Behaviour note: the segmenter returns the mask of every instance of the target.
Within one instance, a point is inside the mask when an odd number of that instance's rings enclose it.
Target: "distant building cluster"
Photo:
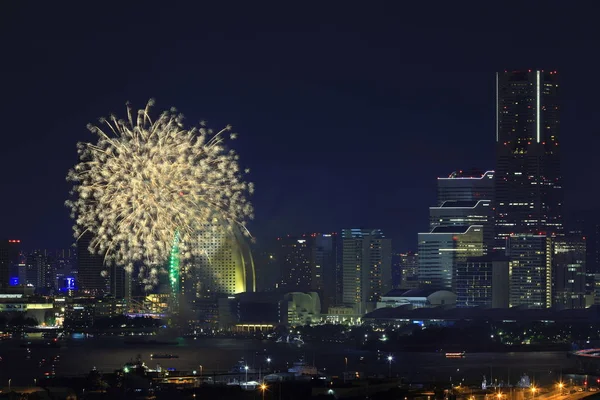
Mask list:
[[[165,265],[156,290],[151,293],[143,292],[135,274],[127,274],[123,268],[105,265],[103,256],[89,251],[91,236],[85,233],[72,249],[61,251],[36,250],[24,253],[18,239],[0,241],[0,285],[4,294],[18,287],[47,299],[62,298],[65,304],[58,316],[80,313],[82,319],[118,313],[153,316],[176,315],[193,330],[205,328],[244,331],[263,330],[282,325],[290,326],[319,323],[357,323],[363,320],[405,318],[413,310],[426,308],[533,309],[582,309],[600,303],[600,224],[587,217],[565,223],[560,155],[560,103],[558,75],[555,71],[502,71],[496,75],[496,140],[495,169],[459,170],[437,179],[437,197],[429,208],[429,229],[417,234],[417,251],[393,252],[391,241],[380,228],[347,228],[335,233],[309,233],[279,237],[253,256],[249,243],[239,232],[220,230],[215,226],[205,226],[204,238],[199,234],[197,257],[185,264],[177,264],[177,274],[172,274],[173,265]],[[19,303],[10,296],[2,301]]]

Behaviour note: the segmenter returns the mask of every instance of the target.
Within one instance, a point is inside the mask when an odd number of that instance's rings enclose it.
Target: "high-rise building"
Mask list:
[[[26,260],[25,285],[32,286],[41,291],[50,291],[55,289],[56,283],[56,273],[55,264],[52,257],[48,255],[47,251],[43,250],[34,250],[26,256]]]
[[[470,201],[487,200],[493,203],[494,199],[494,171],[488,171],[484,172],[475,170],[461,171],[454,172],[447,177],[438,177],[437,182],[437,195],[438,207],[447,201]]]
[[[0,290],[8,287],[10,282],[10,275],[13,270],[15,265],[18,265],[18,261],[20,245],[20,240],[16,239],[10,239],[8,240],[0,240]]]
[[[391,239],[386,238],[380,229],[344,229],[342,235],[343,298],[345,306],[353,307],[356,314],[363,314],[373,310],[380,297],[391,289]]]
[[[457,265],[456,282],[457,307],[507,308],[509,304],[509,263],[508,259],[502,259],[492,256],[470,258]]]
[[[418,274],[419,258],[418,254],[410,251],[405,253],[399,253],[397,257],[399,277],[398,284],[398,288],[405,289],[413,289],[418,288],[419,284],[418,278]]]
[[[287,236],[277,239],[277,257],[281,279],[279,286],[281,290],[288,292],[298,291],[299,292],[306,292],[310,290],[312,286],[313,260],[313,250],[314,242],[313,238],[304,236],[304,237]]]
[[[552,306],[552,264],[553,260],[552,237],[545,235],[517,234],[508,236],[507,242],[506,253],[509,260],[509,273],[510,279],[509,303],[510,307],[519,306],[525,306],[531,308],[548,308]]]
[[[419,280],[422,285],[451,290],[455,289],[455,274],[458,263],[464,262],[471,257],[479,257],[485,255],[485,248],[483,240],[483,225],[471,225],[469,226],[444,226],[436,227],[430,232],[418,234],[419,273]]]
[[[513,234],[561,234],[563,230],[562,201],[562,178],[560,170],[559,95],[558,74],[554,71],[527,70],[523,71],[500,72],[496,75],[497,93],[496,101],[497,115],[496,138],[495,209],[497,246],[503,249],[506,245],[506,239]]]
[[[112,265],[110,269],[109,279],[110,293],[115,299],[123,300],[130,303],[132,294],[132,277],[130,273],[125,270],[122,266]]]
[[[192,265],[184,266],[185,271],[180,274],[182,279],[186,279],[190,282],[182,282],[181,289],[191,288],[191,297],[201,298],[210,297],[217,294],[224,294],[231,295],[244,292],[254,292],[256,279],[252,254],[246,239],[237,227],[233,226],[228,227],[220,224],[208,224],[203,227],[196,244],[195,255]]]
[[[554,241],[554,306],[559,309],[565,309],[586,308],[586,241],[584,236],[575,232],[561,237],[557,237]]]
[[[306,292],[310,291],[318,293],[324,310],[336,303],[336,295],[338,264],[338,255],[337,234],[310,233],[299,236],[289,236],[278,238],[276,243],[277,249],[274,256],[281,276],[278,289],[285,292]]]
[[[340,269],[338,253],[338,237],[336,233],[328,233],[326,234],[316,233],[311,235],[314,241],[312,256],[311,283],[311,287],[310,291],[318,293],[321,301],[321,309],[326,310],[330,307],[337,304],[336,297],[336,290],[338,277],[338,273]]]
[[[449,200],[445,201],[438,207],[430,207],[430,230],[437,227],[464,226],[478,225],[482,227],[482,236],[486,251],[492,249],[494,238],[494,228],[493,207],[490,200]]]
[[[94,296],[109,293],[109,281],[107,275],[102,272],[105,270],[104,260],[104,256],[100,254],[93,254],[89,249],[93,235],[88,232],[81,236],[77,242],[78,266],[78,279],[79,281],[77,285],[81,293]]]

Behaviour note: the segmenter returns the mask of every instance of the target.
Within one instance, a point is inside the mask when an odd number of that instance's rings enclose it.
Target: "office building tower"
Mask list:
[[[552,263],[553,259],[552,238],[546,235],[519,234],[508,236],[507,241],[506,253],[509,260],[510,290],[509,295],[509,307],[522,306],[533,308],[548,308],[552,306]]]
[[[274,258],[281,276],[278,289],[285,292],[317,292],[322,303],[322,308],[326,309],[336,303],[336,295],[338,264],[338,255],[337,234],[310,233],[299,236],[289,236],[278,238],[276,243],[277,247]]]
[[[331,306],[336,305],[336,290],[339,270],[341,269],[339,264],[338,241],[338,237],[336,233],[315,233],[311,235],[314,242],[312,254],[311,283],[310,292],[318,292],[321,303],[321,309],[326,310]]]
[[[27,286],[32,286],[37,290],[47,292],[55,289],[56,276],[55,265],[51,256],[49,256],[45,250],[35,250],[26,256],[26,263],[25,282]]]
[[[107,268],[104,264],[104,256],[101,254],[92,253],[89,248],[93,237],[89,231],[81,236],[77,242],[78,266],[78,281],[76,284],[82,294],[94,296],[101,295],[109,293],[109,282],[107,274],[102,272]]]
[[[132,292],[132,278],[131,273],[128,272],[121,266],[112,265],[110,268],[110,272],[109,277],[110,294],[116,299],[124,301],[128,304],[131,300]]]
[[[485,249],[483,239],[483,225],[471,225],[469,226],[450,226],[436,227],[430,232],[418,234],[419,273],[419,282],[423,285],[447,289],[452,291],[455,287],[455,279],[456,267],[460,262],[464,262],[471,257],[479,257],[485,255]]]
[[[497,89],[496,164],[495,179],[495,215],[497,246],[504,249],[507,238],[512,234],[550,235],[563,233],[562,212],[562,178],[560,170],[559,95],[558,77],[555,71],[529,71],[499,72],[496,77]]]
[[[491,256],[470,258],[465,261],[457,264],[456,281],[457,307],[508,308],[509,302],[509,262],[507,258],[502,259]]]
[[[492,204],[490,200],[479,199],[481,200],[447,200],[437,207],[430,207],[430,229],[432,230],[437,227],[466,226],[477,225],[482,227],[483,243],[484,243],[486,252],[492,249],[494,241],[494,220],[493,215],[494,213]]]
[[[68,248],[55,251],[52,258],[53,268],[56,276],[55,283],[55,288],[60,291],[68,291],[69,288],[65,285],[67,281],[72,282],[74,286],[76,280],[77,256],[75,248]]]
[[[374,309],[377,302],[381,296],[391,290],[391,239],[386,238],[380,229],[344,229],[342,235],[342,257],[343,279],[343,301],[346,306],[353,307],[356,314],[364,314]]]
[[[398,267],[400,278],[398,283],[398,287],[402,289],[413,289],[418,288],[419,284],[418,277],[419,256],[418,253],[410,252],[400,253],[397,256],[399,265]]]
[[[303,237],[288,236],[277,239],[277,257],[281,278],[279,286],[280,290],[287,292],[306,292],[310,290],[312,285],[313,259],[313,251],[314,241],[312,237]]]
[[[455,171],[447,177],[439,177],[437,180],[437,205],[440,206],[447,201],[470,201],[487,200],[493,203],[494,199],[494,171],[489,171],[483,172],[475,170],[467,171]]]
[[[565,309],[586,308],[586,239],[579,233],[571,233],[554,239],[554,306],[558,309]]]
[[[578,211],[573,214],[570,219],[572,223],[569,227],[569,232],[580,232],[583,237],[585,237],[586,247],[586,272],[592,274],[600,273],[600,213],[596,211]]]
[[[7,288],[10,284],[11,272],[15,270],[14,266],[18,264],[20,245],[20,240],[15,239],[0,240],[0,290]]]

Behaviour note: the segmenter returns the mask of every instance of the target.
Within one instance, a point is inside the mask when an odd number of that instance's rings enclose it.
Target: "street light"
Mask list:
[[[532,394],[532,398],[535,398],[535,394],[537,390],[538,389],[534,386],[532,386],[531,389]]]
[[[11,390],[11,383],[12,379],[9,379],[8,382],[9,393]]]
[[[247,365],[243,368],[245,369],[246,377],[246,386],[248,382],[248,372],[249,368]]]
[[[564,383],[563,382],[559,382],[558,385],[560,395],[562,395],[564,386]]]
[[[393,356],[391,355],[390,354],[387,358],[389,366],[389,376],[391,379],[391,364],[393,360]]]
[[[265,394],[266,389],[267,391],[267,385],[264,383],[260,385],[260,388],[262,392],[262,399],[264,400]]]
[[[266,361],[268,365],[268,369],[270,370],[270,365],[271,361],[272,361],[270,357],[267,357]]]
[[[203,366],[201,365],[199,365],[200,369],[200,376],[202,379],[203,373]]]

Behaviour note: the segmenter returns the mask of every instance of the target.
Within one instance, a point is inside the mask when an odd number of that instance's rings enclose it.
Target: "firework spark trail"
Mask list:
[[[238,226],[247,234],[245,222],[253,217],[253,209],[246,195],[253,193],[253,184],[246,182],[238,163],[238,155],[224,146],[229,127],[215,133],[200,123],[199,127],[186,128],[183,124],[183,116],[174,109],[163,112],[155,122],[150,119],[150,110],[154,103],[152,99],[134,118],[131,107],[127,104],[127,120],[119,120],[113,114],[107,119],[100,119],[100,125],[88,125],[88,129],[99,138],[96,143],[78,143],[79,162],[68,172],[67,180],[73,182],[72,199],[65,202],[71,213],[71,217],[75,219],[74,234],[77,239],[87,231],[93,234],[90,251],[105,255],[106,264],[122,265],[131,272],[134,264],[139,264],[147,290],[157,283],[157,269],[166,262],[169,256],[174,233],[178,230],[180,237],[180,254],[183,260],[192,256],[193,242],[198,239],[199,227],[217,221],[225,226]],[[229,137],[234,140],[236,135],[230,132]]]

